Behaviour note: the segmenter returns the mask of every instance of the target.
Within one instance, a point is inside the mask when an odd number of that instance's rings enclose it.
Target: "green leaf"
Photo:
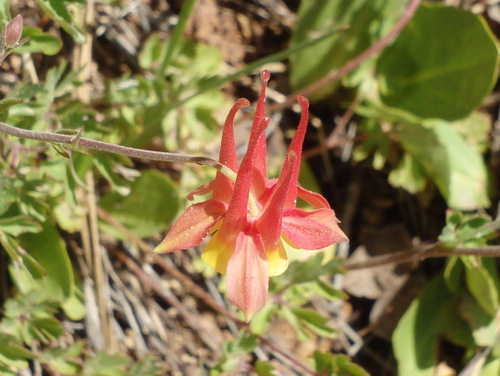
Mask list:
[[[290,324],[295,331],[299,340],[306,341],[310,339],[310,335],[311,333],[307,331],[303,324],[303,323],[295,313],[293,309],[283,306],[281,310],[277,313],[281,316]]]
[[[413,158],[411,154],[404,154],[399,164],[389,175],[389,181],[392,186],[403,188],[413,194],[420,192],[425,188],[426,181],[422,169],[422,167],[418,161]]]
[[[0,176],[0,216],[7,211],[12,203],[18,200],[19,194],[19,186],[22,185],[22,181],[6,176]]]
[[[448,291],[442,277],[437,277],[426,285],[401,318],[394,332],[392,340],[394,353],[398,363],[398,376],[433,376],[437,358],[437,351],[440,339],[444,337],[460,345],[467,346],[474,341],[465,322],[460,319],[457,314],[457,300],[455,295]]]
[[[4,218],[0,218],[0,231],[3,231],[7,234],[11,235],[15,237],[27,232],[41,232],[42,228],[41,224],[30,216],[22,215],[10,217]]]
[[[373,155],[373,161],[372,163],[374,168],[379,170],[383,168],[386,163],[390,145],[390,139],[383,131],[381,123],[375,119],[379,117],[378,114],[372,113],[361,113],[359,114],[367,118],[360,123],[359,128],[360,132],[365,135],[365,140],[356,146],[353,152],[353,156],[354,160],[359,161],[363,160]],[[358,108],[359,111],[362,107]]]
[[[125,179],[116,173],[116,166],[118,162],[115,160],[115,156],[110,156],[104,153],[95,153],[93,159],[92,157],[93,162],[98,170],[111,186],[114,191],[122,195],[122,196],[127,194],[130,192],[129,188]],[[123,164],[127,163],[127,159],[123,156]]]
[[[267,362],[259,360],[258,359],[255,363],[254,367],[255,371],[258,376],[273,376],[277,374],[274,366]]]
[[[347,26],[347,30],[331,36],[311,47],[306,48],[290,56],[290,82],[294,90],[299,90],[314,82],[323,78],[332,70],[340,67],[366,49],[386,31],[387,27],[393,24],[403,6],[399,0],[392,0],[383,2],[359,0],[341,0],[335,1],[311,0],[301,2],[298,14],[298,21],[290,42],[292,46],[316,39],[319,35],[329,33],[332,29]],[[317,97],[324,96],[336,89],[338,82],[314,95]]]
[[[75,292],[75,284],[73,270],[67,251],[61,238],[55,227],[47,220],[43,225],[43,230],[38,233],[29,233],[21,235],[18,239],[23,248],[45,269],[46,273],[40,282],[44,285],[43,294],[47,299],[53,299],[61,303],[70,298]]]
[[[462,287],[462,278],[464,270],[464,265],[460,257],[453,256],[449,258],[446,264],[444,275],[446,285],[449,290],[454,293],[458,293]]]
[[[304,325],[312,331],[321,336],[327,338],[334,338],[337,332],[331,327],[327,325],[329,318],[325,317],[314,311],[307,309],[292,309],[293,313],[301,320]]]
[[[176,186],[166,175],[160,172],[152,170],[148,170],[143,172],[139,178],[135,180],[131,186],[131,192],[127,197],[123,197],[117,193],[110,193],[103,197],[99,204],[107,211],[119,222],[130,230],[138,237],[145,237],[153,235],[163,230],[165,230],[178,213],[180,205]],[[109,225],[102,223],[103,229],[120,239],[122,239],[126,236]]]
[[[7,98],[0,100],[0,113],[4,112],[9,107],[23,102],[23,100],[18,98]]]
[[[16,337],[9,334],[4,333],[0,333],[0,355],[13,360],[27,359],[31,359],[35,356],[22,345]]]
[[[353,363],[349,357],[343,354],[335,355],[329,352],[325,352],[315,351],[312,358],[313,366],[317,373],[322,375],[343,376],[368,376],[369,374],[359,366]]]
[[[466,117],[478,106],[491,89],[496,77],[498,58],[498,48],[495,38],[482,18],[468,11],[456,7],[422,4],[414,16],[392,45],[383,51],[378,61],[376,74],[379,81],[381,99],[386,105],[402,109],[423,118],[440,118],[448,120],[454,120]]]
[[[6,25],[11,19],[9,9],[9,0],[0,0],[0,26],[2,27]]]
[[[76,24],[75,20],[69,11],[65,7],[65,2],[56,0],[38,0],[38,3],[45,13],[59,25],[78,43],[84,43],[86,39],[84,31],[79,27]]]
[[[126,375],[131,376],[156,376],[160,374],[163,369],[162,363],[155,359],[151,357],[147,357],[141,361],[134,364]]]
[[[500,373],[500,358],[493,358],[495,359],[491,359],[485,363],[481,370],[481,376],[498,376]]]
[[[336,288],[331,284],[319,279],[313,283],[312,286],[317,293],[322,296],[328,299],[333,300],[341,300],[339,299],[348,300],[348,295],[344,292]]]
[[[482,347],[493,346],[496,340],[496,336],[497,322],[496,318],[486,313],[477,302],[470,295],[466,295],[462,300],[459,307],[461,317],[467,322],[472,332],[472,334],[475,340],[475,344]]]
[[[247,354],[253,352],[258,343],[256,335],[250,333],[245,330],[241,330],[235,340],[226,342],[223,347],[223,357],[217,366],[212,368],[210,375],[225,375],[226,373],[233,373],[237,368],[241,366],[242,362],[247,362],[248,358]]]
[[[85,365],[81,376],[124,376],[127,374],[125,371],[126,366],[129,364],[130,360],[128,357],[121,355],[114,355],[108,354],[104,352],[99,352],[93,357],[88,360]]]
[[[58,337],[65,333],[61,326],[60,322],[53,317],[47,317],[45,318],[34,318],[30,320],[29,324],[33,337],[45,342],[54,341]]]
[[[476,150],[465,142],[449,124],[442,122],[438,122],[431,129],[415,124],[402,124],[398,133],[402,144],[405,149],[414,159],[414,163],[418,162],[428,178],[434,182],[451,208],[466,210],[472,210],[490,206],[486,188],[487,172],[482,157]]]
[[[496,232],[500,227],[500,222],[491,220],[491,218],[485,215],[473,213],[469,214],[453,210],[448,210],[446,216],[446,225],[439,236],[439,240],[444,243],[450,248],[462,246],[477,247],[487,246],[489,241],[497,237]]]
[[[50,55],[51,56],[57,54],[61,50],[62,46],[62,41],[54,35],[48,33],[44,33],[41,29],[31,26],[24,26],[22,37],[29,37],[28,42],[17,48],[15,50],[16,53],[28,53],[41,52],[46,55]]]
[[[73,375],[80,374],[81,368],[79,356],[81,356],[83,342],[78,342],[72,346],[68,350],[60,347],[49,348],[43,351],[38,360],[42,363],[51,365],[50,366],[54,369],[64,375]]]
[[[41,278],[46,272],[40,264],[30,255],[20,248],[16,240],[12,237],[4,233],[0,232],[0,243],[11,259],[14,264],[19,263],[32,278]]]
[[[266,304],[263,309],[262,309],[255,314],[250,322],[250,326],[253,333],[261,335],[264,335],[267,331],[271,323],[272,316],[274,315],[276,308],[276,304]]]
[[[465,256],[461,258],[466,267],[465,270],[466,281],[468,289],[482,308],[487,313],[494,318],[499,306],[498,277],[495,268],[493,259],[487,258],[480,258],[473,256]]]

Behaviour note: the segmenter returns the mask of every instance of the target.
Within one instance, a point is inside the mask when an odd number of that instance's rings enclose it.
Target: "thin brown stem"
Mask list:
[[[452,249],[447,247],[442,243],[438,242],[421,248],[398,252],[385,255],[373,257],[367,260],[356,262],[351,262],[347,261],[343,266],[344,270],[349,271],[375,267],[378,266],[390,264],[398,264],[410,262],[414,262],[430,258],[457,256],[470,256],[493,257],[500,257],[500,246],[468,247],[459,247]]]
[[[217,161],[208,157],[198,156],[193,156],[177,153],[164,152],[147,150],[112,144],[80,137],[80,133],[74,135],[28,130],[19,128],[0,122],[0,132],[2,132],[15,137],[59,144],[67,145],[71,147],[83,149],[91,149],[118,154],[134,158],[176,163],[194,163],[212,167],[222,171],[226,168]]]

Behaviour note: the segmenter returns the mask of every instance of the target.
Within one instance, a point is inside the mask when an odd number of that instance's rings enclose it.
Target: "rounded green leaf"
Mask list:
[[[147,237],[166,229],[171,222],[176,216],[180,208],[179,200],[176,186],[166,175],[160,172],[152,170],[149,170],[142,173],[140,177],[133,182],[130,194],[124,197],[115,192],[107,194],[100,202],[100,206],[110,213],[115,219],[134,233],[137,237]],[[102,222],[103,229],[110,233],[117,238],[123,238],[125,234]]]
[[[47,274],[40,280],[43,285],[44,296],[62,303],[72,296],[75,291],[75,284],[73,270],[69,256],[62,240],[55,226],[48,221],[43,224],[42,232],[35,233],[28,233],[20,235],[18,238],[20,244],[43,268]]]
[[[491,89],[496,77],[498,57],[498,46],[490,30],[482,18],[468,11],[459,8],[430,5],[422,5],[394,43],[383,52],[378,62],[376,74],[379,81],[381,99],[387,105],[404,110],[423,118],[441,118],[447,120],[455,120],[465,117],[478,106]]]
[[[401,124],[398,135],[405,150],[411,157],[414,165],[418,165],[418,171],[434,182],[447,202],[449,207],[461,210],[473,210],[490,206],[487,190],[487,170],[481,155],[476,149],[471,146],[456,132],[452,126],[445,122],[435,122],[431,129],[417,124]],[[416,171],[415,166],[411,167]]]
[[[14,50],[18,53],[31,52],[41,52],[47,55],[54,55],[58,53],[62,47],[62,43],[60,39],[55,36],[48,33],[44,33],[40,28],[29,26],[23,27],[23,37],[29,37],[28,42],[23,45],[19,47]]]

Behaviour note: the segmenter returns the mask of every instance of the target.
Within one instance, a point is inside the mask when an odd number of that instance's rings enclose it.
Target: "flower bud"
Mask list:
[[[23,24],[23,15],[19,14],[9,22],[5,28],[5,46],[12,47],[16,45],[20,38],[22,34]]]

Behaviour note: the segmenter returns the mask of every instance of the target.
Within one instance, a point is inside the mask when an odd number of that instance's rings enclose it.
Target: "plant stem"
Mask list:
[[[420,4],[422,0],[411,0],[403,15],[398,21],[391,31],[357,56],[338,69],[330,71],[330,73],[317,81],[293,94],[289,95],[283,102],[274,104],[269,107],[268,112],[271,113],[280,109],[288,107],[294,103],[297,95],[308,96],[335,82],[350,73],[357,68],[364,62],[375,54],[382,50],[398,35],[411,19]]]
[[[470,256],[493,257],[500,257],[500,246],[468,247],[458,247],[453,249],[447,248],[441,241],[427,246],[407,251],[397,252],[385,255],[370,258],[366,260],[357,262],[350,262],[348,261],[343,265],[343,269],[347,271],[356,270],[391,264],[398,264],[410,262],[414,262],[429,258],[456,256]]]
[[[227,168],[214,159],[202,156],[192,156],[184,154],[146,150],[108,143],[79,137],[80,133],[74,135],[28,130],[19,128],[0,122],[0,132],[2,132],[15,137],[53,143],[67,145],[74,148],[91,149],[127,156],[132,158],[136,158],[175,163],[194,163],[212,167],[224,173]],[[230,175],[233,175],[232,170]]]

